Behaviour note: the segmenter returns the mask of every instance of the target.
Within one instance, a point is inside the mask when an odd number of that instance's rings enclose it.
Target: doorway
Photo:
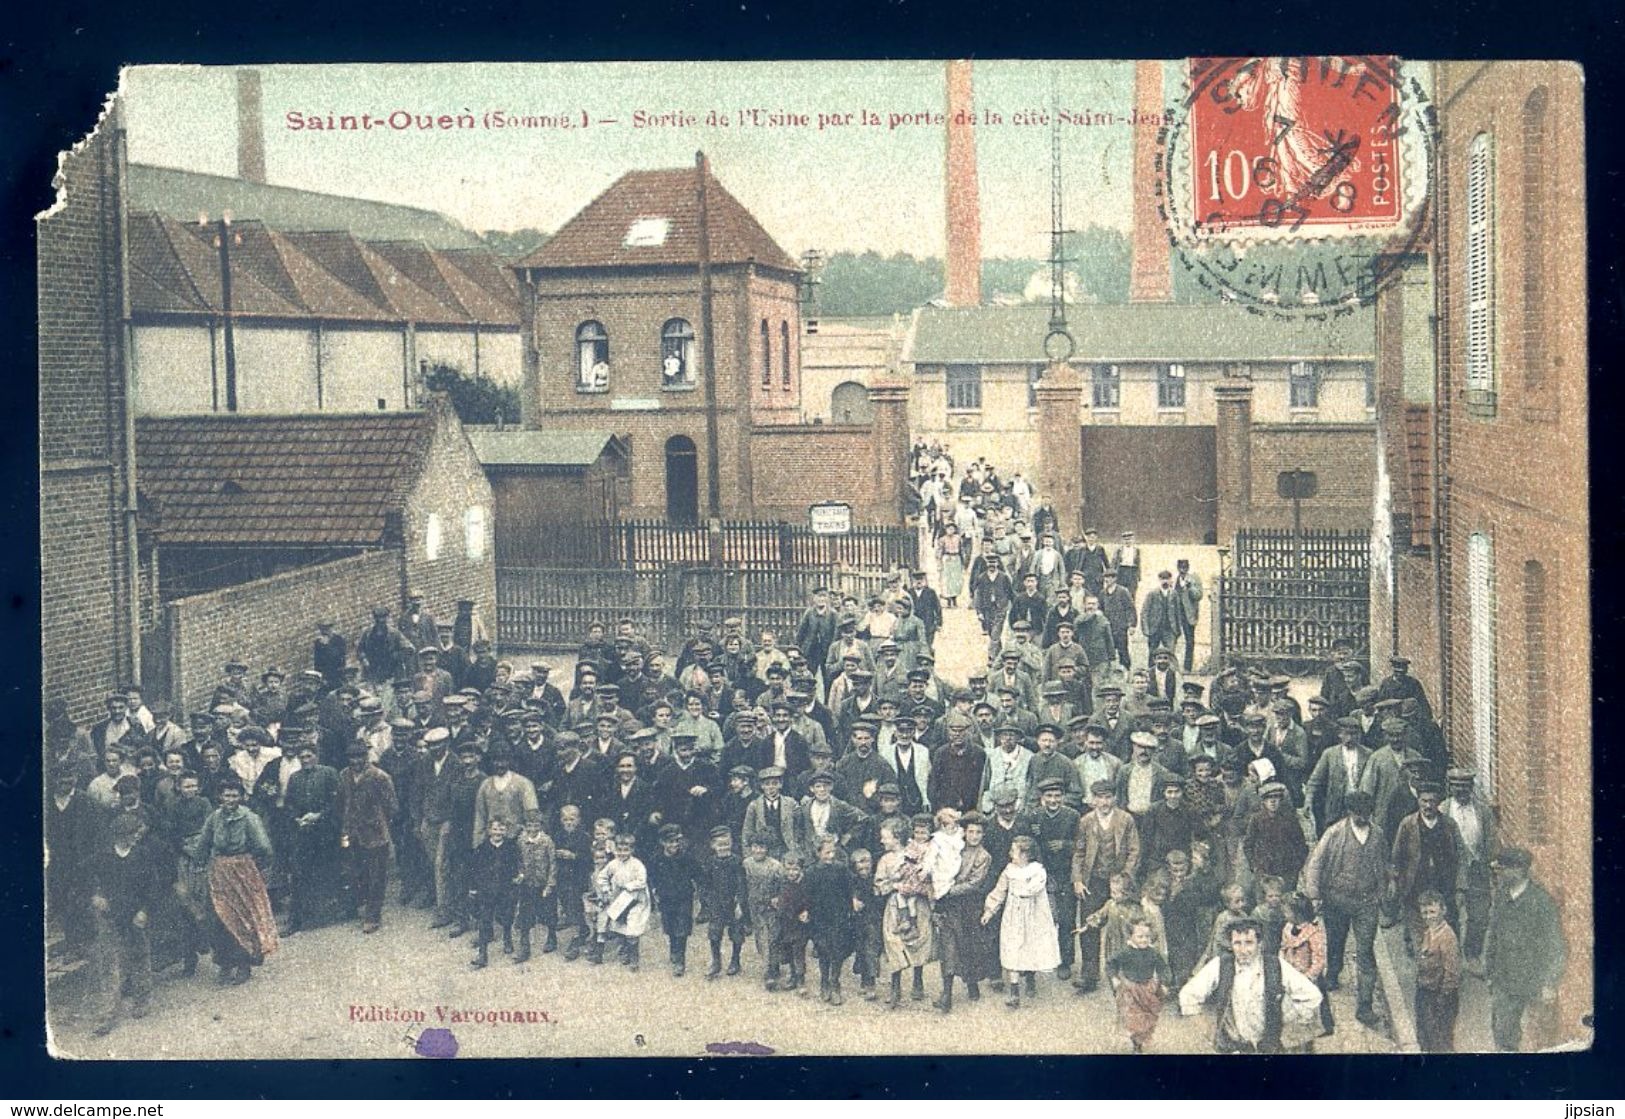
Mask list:
[[[666,494],[667,520],[675,524],[693,524],[698,522],[698,481],[696,444],[688,437],[681,434],[669,438],[665,445]]]

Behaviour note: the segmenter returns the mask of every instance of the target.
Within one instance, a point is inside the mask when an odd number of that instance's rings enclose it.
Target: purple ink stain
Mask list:
[[[415,1052],[421,1057],[442,1059],[455,1057],[458,1051],[458,1044],[452,1031],[442,1028],[427,1028],[422,1031],[415,1043]]]
[[[771,1056],[776,1052],[773,1048],[753,1041],[744,1042],[740,1041],[706,1043],[706,1052],[711,1055],[730,1055]]]

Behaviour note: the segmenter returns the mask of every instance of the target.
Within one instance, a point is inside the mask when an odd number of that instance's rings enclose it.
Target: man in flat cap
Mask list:
[[[931,647],[943,624],[943,613],[940,599],[936,591],[928,584],[926,571],[913,570],[910,577],[911,581],[909,593],[913,600],[913,615],[925,629],[925,647]]]
[[[1389,675],[1378,684],[1379,699],[1415,700],[1421,720],[1432,721],[1433,712],[1425,691],[1420,681],[1410,674],[1410,661],[1408,657],[1397,655],[1391,657]]]
[[[1069,867],[1062,869],[1061,876],[1077,899],[1076,925],[1083,929],[1078,944],[1080,973],[1076,986],[1079,994],[1086,994],[1098,987],[1100,962],[1100,925],[1091,926],[1088,919],[1110,900],[1110,879],[1120,872],[1137,878],[1142,864],[1142,850],[1139,828],[1134,818],[1120,806],[1117,790],[1100,780],[1090,788],[1091,810],[1077,824],[1075,849]]]
[[[1461,838],[1455,823],[1440,811],[1445,789],[1433,781],[1422,781],[1415,788],[1417,810],[1401,819],[1395,833],[1392,858],[1396,900],[1402,908],[1409,946],[1414,950],[1422,945],[1424,925],[1418,909],[1418,899],[1425,892],[1436,892],[1443,898],[1448,920],[1453,928],[1459,928],[1456,904]]]
[[[1374,1028],[1380,1022],[1373,1007],[1377,976],[1375,945],[1381,905],[1389,884],[1391,844],[1372,817],[1374,799],[1368,791],[1356,788],[1345,795],[1346,816],[1326,829],[1311,854],[1303,873],[1303,894],[1319,902],[1327,933],[1328,964],[1323,985],[1327,991],[1338,990],[1348,937],[1352,930],[1356,943],[1358,977],[1356,1018],[1363,1024]]]
[[[1146,636],[1148,649],[1154,651],[1165,648],[1170,651],[1167,667],[1172,667],[1171,650],[1181,633],[1178,604],[1173,587],[1173,572],[1164,568],[1157,575],[1158,584],[1148,591],[1140,607],[1140,626]],[[1169,694],[1161,689],[1161,680],[1157,680],[1157,694]]]
[[[339,778],[335,809],[340,825],[339,845],[347,852],[354,901],[361,912],[363,934],[378,931],[386,886],[390,849],[390,824],[398,808],[393,782],[387,774],[373,763],[364,742],[355,741],[348,748],[348,766]]]
[[[1558,908],[1550,893],[1531,877],[1532,856],[1528,850],[1517,847],[1504,847],[1492,862],[1496,884],[1484,954],[1485,976],[1491,990],[1492,1031],[1497,1049],[1508,1052],[1539,1047],[1545,1040],[1536,1028],[1528,1031],[1531,1036],[1525,1041],[1525,1015],[1532,1005],[1551,1008],[1567,961],[1567,948]]]
[[[1363,741],[1363,728],[1357,715],[1346,715],[1336,720],[1338,743],[1326,748],[1317,760],[1306,784],[1305,799],[1319,835],[1323,835],[1330,826],[1346,814],[1346,796],[1348,792],[1362,787],[1371,754]]]
[[[1287,788],[1282,782],[1273,780],[1264,783],[1259,789],[1260,806],[1247,822],[1243,845],[1248,867],[1255,877],[1278,876],[1289,889],[1295,886],[1309,853],[1301,822],[1291,808]]]
[[[949,741],[934,754],[927,798],[934,809],[951,807],[963,813],[978,807],[986,780],[987,762],[985,753],[970,741],[973,722],[969,717],[958,715],[949,717],[945,725]]]
[[[799,803],[782,794],[785,772],[780,766],[765,766],[758,771],[757,777],[761,793],[747,806],[742,828],[744,844],[764,843],[771,858],[782,859],[785,854],[792,853],[805,858],[808,847],[806,818]]]
[[[1408,729],[1403,719],[1391,717],[1382,720],[1380,726],[1381,746],[1372,753],[1360,787],[1373,795],[1375,820],[1391,838],[1402,812],[1396,814],[1395,805],[1403,803],[1408,791],[1406,771],[1407,755],[1404,747]]]

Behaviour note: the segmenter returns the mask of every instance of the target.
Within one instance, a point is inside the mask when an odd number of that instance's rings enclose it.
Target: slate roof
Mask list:
[[[228,209],[234,220],[256,220],[282,231],[345,230],[362,239],[415,240],[437,249],[482,247],[480,237],[439,212],[414,207],[252,182],[237,178],[134,163],[128,167],[127,182],[131,209],[157,212],[187,223],[195,223],[200,212],[216,220]]]
[[[389,413],[143,417],[136,420],[137,472],[142,500],[154,508],[159,542],[166,545],[250,546],[303,545],[343,547],[375,546],[384,542],[387,518],[402,505],[420,473],[436,429],[433,411]]]
[[[625,446],[612,432],[600,430],[569,430],[547,431],[517,429],[471,428],[465,429],[477,456],[485,468],[580,470],[595,462],[607,452],[626,458]]]
[[[697,172],[691,168],[630,171],[622,176],[559,229],[545,244],[513,266],[517,268],[573,268],[695,264],[698,260],[698,217]],[[743,205],[711,174],[706,182],[711,261],[718,264],[756,263],[785,271],[800,272],[800,267],[774,240]],[[627,235],[635,221],[663,217],[670,224],[659,244],[627,246]]]
[[[1077,345],[1075,362],[1191,361],[1212,362],[1345,359],[1373,361],[1375,349],[1375,315],[1369,306],[1324,321],[1288,320],[1252,314],[1231,304],[1128,303],[1079,305],[1068,309],[1068,327]],[[912,342],[903,359],[918,364],[983,364],[1044,362],[1043,340],[1048,332],[1048,305],[958,308],[925,307],[918,310]]]

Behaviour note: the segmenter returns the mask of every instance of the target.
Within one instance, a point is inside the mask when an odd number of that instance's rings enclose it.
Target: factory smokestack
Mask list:
[[[238,141],[238,177],[244,180],[262,184],[266,182],[265,146],[263,125],[261,75],[256,69],[238,69],[237,75]]]
[[[1170,246],[1158,209],[1157,172],[1158,127],[1145,122],[1161,119],[1165,111],[1161,61],[1141,61],[1135,63],[1135,116],[1132,179],[1132,207],[1130,302],[1166,302],[1170,300],[1172,284]]]
[[[975,146],[972,65],[968,59],[947,62],[946,179],[946,300],[951,307],[978,306],[981,302],[980,271],[981,258],[979,200]]]

